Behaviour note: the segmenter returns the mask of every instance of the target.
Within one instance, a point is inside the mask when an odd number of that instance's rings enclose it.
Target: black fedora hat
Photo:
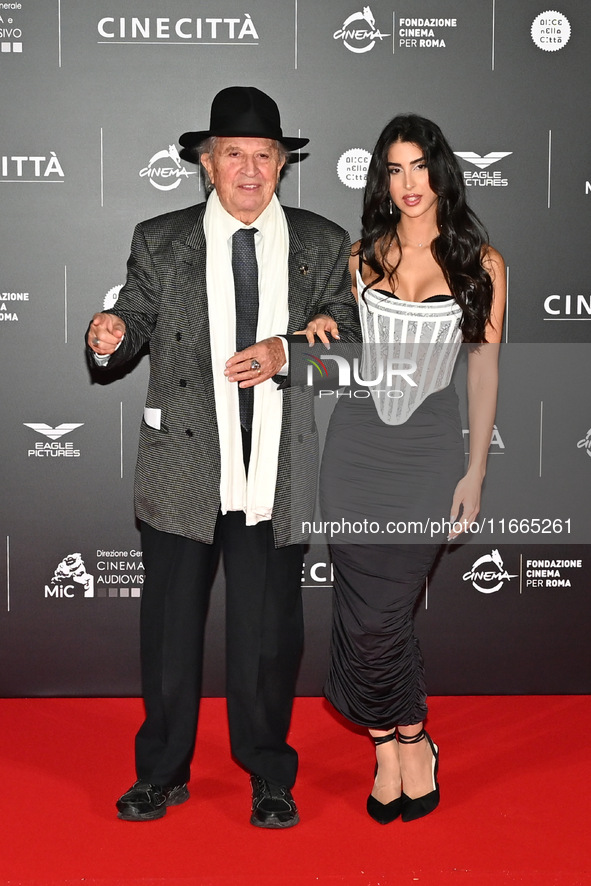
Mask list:
[[[310,140],[305,138],[290,138],[283,136],[281,126],[279,110],[275,101],[259,89],[249,86],[233,86],[221,90],[213,99],[210,116],[210,126],[208,130],[182,133],[178,142],[186,149],[193,148],[211,136],[232,137],[254,137],[274,139],[280,142],[290,151],[303,147]]]

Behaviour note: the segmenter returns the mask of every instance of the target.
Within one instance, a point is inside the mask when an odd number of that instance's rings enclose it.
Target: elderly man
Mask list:
[[[281,206],[275,193],[288,153],[306,144],[308,139],[283,137],[276,102],[256,88],[235,86],[222,90],[212,102],[209,130],[185,133],[179,140],[187,157],[201,162],[213,189],[206,203],[160,216],[136,226],[126,280],[113,311],[94,315],[86,337],[92,363],[111,368],[128,361],[149,341],[150,381],[141,429],[135,487],[136,516],[140,519],[145,573],[141,610],[141,658],[145,719],[136,737],[137,782],[116,802],[120,819],[142,822],[162,817],[168,807],[187,801],[201,689],[204,632],[211,582],[221,551],[226,575],[227,707],[233,756],[252,776],[251,824],[267,828],[288,828],[300,820],[291,792],[297,772],[297,752],[286,742],[303,640],[301,577],[303,550],[302,519],[309,519],[315,486],[316,435],[309,392],[290,383],[287,353],[289,338],[319,314],[322,339],[329,328],[343,340],[358,340],[359,328],[346,265],[350,247],[347,232],[317,214]]]

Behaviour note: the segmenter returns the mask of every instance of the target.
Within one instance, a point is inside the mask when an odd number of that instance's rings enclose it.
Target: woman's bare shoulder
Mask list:
[[[489,260],[494,262],[498,262],[505,263],[501,254],[496,248],[489,244],[486,244],[483,248],[483,260]]]
[[[489,244],[482,248],[482,263],[493,279],[498,275],[505,275],[505,263],[503,258],[499,251]]]
[[[360,263],[359,259],[361,246],[361,241],[357,240],[356,242],[352,244],[349,260],[349,269],[352,277],[355,282],[356,276],[356,271],[359,269]]]
[[[351,285],[352,292],[356,300],[358,299],[357,284],[357,272],[359,268],[359,256],[361,245],[361,240],[358,240],[352,244],[349,260],[349,269],[352,286]]]

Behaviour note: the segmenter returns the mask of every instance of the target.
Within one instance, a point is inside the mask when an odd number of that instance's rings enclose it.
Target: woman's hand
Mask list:
[[[468,529],[469,525],[475,520],[479,513],[483,478],[470,471],[458,482],[454,492],[450,516],[451,529],[448,537],[449,541],[453,540]]]
[[[315,316],[307,325],[305,329],[297,332],[295,334],[305,335],[309,344],[314,345],[316,335],[329,349],[330,345],[328,334],[337,342],[340,338],[336,321],[331,316],[321,314]]]

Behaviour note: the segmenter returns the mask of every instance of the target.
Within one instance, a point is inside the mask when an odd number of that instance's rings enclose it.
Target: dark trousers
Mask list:
[[[221,551],[226,575],[226,695],[232,753],[245,769],[279,785],[293,786],[297,770],[297,753],[286,742],[303,642],[303,622],[301,592],[302,544],[275,549],[271,521],[264,521],[254,526],[246,526],[244,512],[233,512],[219,516],[212,546],[158,530],[142,523],[142,539],[145,575],[140,617],[142,685],[146,717],[136,737],[136,765],[138,778],[155,784],[170,785],[188,782],[195,743],[202,681],[204,633],[211,586]]]

